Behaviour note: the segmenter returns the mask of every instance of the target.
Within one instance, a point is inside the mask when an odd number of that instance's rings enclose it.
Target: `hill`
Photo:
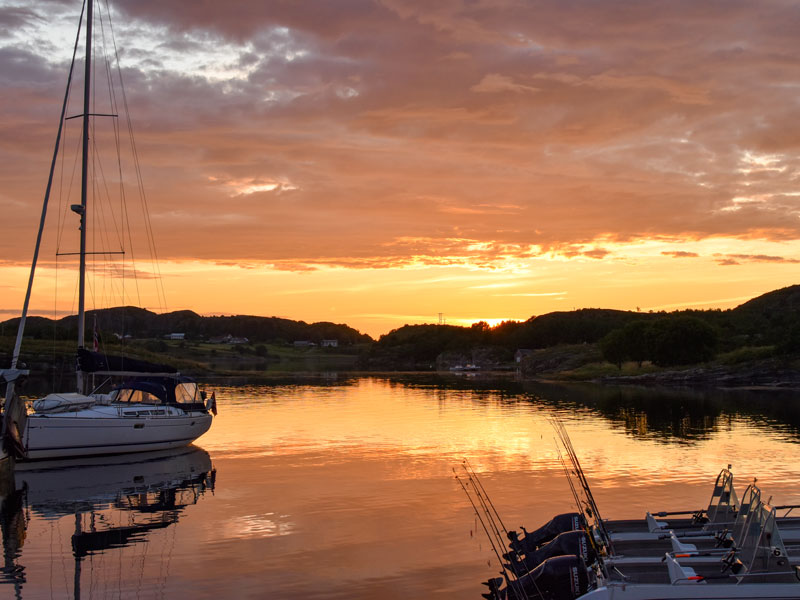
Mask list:
[[[87,329],[91,330],[96,317],[97,328],[105,339],[128,336],[133,339],[162,338],[172,333],[184,333],[186,339],[197,341],[230,335],[234,337],[247,338],[252,343],[307,341],[318,344],[324,339],[335,339],[341,345],[347,345],[372,342],[372,338],[346,325],[327,322],[309,323],[274,317],[264,317],[243,315],[233,316],[214,316],[204,317],[187,310],[158,314],[141,308],[126,306],[87,312]],[[43,317],[30,317],[26,324],[26,336],[41,339],[75,339],[77,334],[77,316],[71,315],[54,321]],[[17,318],[3,322],[2,326],[6,332],[15,331],[19,322]]]
[[[697,380],[718,367],[754,373],[746,377],[755,381],[756,371],[786,372],[800,354],[800,284],[767,293],[728,310],[689,310],[648,313],[592,308],[534,316],[523,322],[507,321],[493,328],[483,321],[466,328],[452,325],[404,325],[375,340],[346,325],[326,322],[310,323],[279,318],[243,315],[204,317],[188,310],[159,314],[135,307],[120,307],[87,313],[87,337],[96,318],[102,340],[113,345],[122,336],[130,352],[174,353],[175,360],[194,360],[209,372],[243,369],[257,371],[294,361],[294,369],[313,369],[309,347],[293,348],[293,341],[313,342],[318,349],[321,341],[335,339],[347,360],[330,368],[380,370],[443,370],[472,364],[484,369],[519,367],[523,375],[590,379],[608,376],[639,376],[645,374],[658,380],[663,369],[697,367]],[[71,355],[77,328],[77,316],[54,320],[38,317],[29,318],[25,337],[46,340],[63,340],[63,356]],[[224,348],[207,342],[225,336],[248,339],[249,343]],[[18,318],[1,323],[9,349]],[[174,333],[184,333],[185,339],[165,344],[164,337]],[[333,360],[331,348],[319,348],[316,355]],[[49,361],[43,348],[35,354],[41,362]],[[526,351],[517,355],[521,362],[515,364],[515,351]]]
[[[382,336],[372,347],[364,365],[374,368],[426,369],[486,361],[485,367],[493,367],[499,361],[511,362],[509,357],[518,349],[532,351],[520,366],[531,375],[571,370],[601,359],[601,343],[614,333],[619,337],[622,331],[634,331],[643,337],[648,329],[651,345],[657,342],[655,358],[659,365],[695,364],[720,355],[733,362],[800,353],[800,284],[764,294],[730,310],[689,310],[649,313],[592,308],[566,312],[555,312],[533,317],[523,322],[505,322],[491,329],[486,323],[477,323],[470,327],[427,325],[407,325]],[[641,363],[652,359],[640,348],[630,359],[623,350],[612,362],[620,364],[625,360],[635,360]]]

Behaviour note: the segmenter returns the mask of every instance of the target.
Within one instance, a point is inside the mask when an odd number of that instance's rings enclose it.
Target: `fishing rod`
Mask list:
[[[581,499],[576,489],[569,470],[560,449],[557,445],[556,449],[566,477],[571,490],[579,512],[583,511],[583,505],[586,505],[586,501]],[[591,527],[587,526],[586,528],[589,541],[593,548],[597,557],[598,564],[603,573],[607,576],[608,572],[603,557],[603,553],[599,544],[592,534]]]
[[[492,549],[502,569],[501,573],[509,589],[513,590],[516,596],[521,600],[528,600],[529,597],[522,587],[517,574],[513,573],[516,580],[512,581],[508,575],[507,570],[501,556],[501,554],[476,504],[466,486],[454,468],[452,468],[455,477],[468,499],[476,516],[488,538]],[[491,592],[497,591],[489,585]]]
[[[494,535],[499,547],[503,547],[503,539],[494,517],[489,510],[486,500],[482,496],[480,492],[472,481],[470,481],[474,493],[479,505],[485,515],[487,523],[490,525],[493,535]]]
[[[491,511],[502,529],[503,533],[508,531],[503,522],[495,506],[492,502],[477,474],[467,459],[464,459],[462,463],[462,467],[467,474],[478,496],[481,500],[485,508],[489,513],[488,507],[491,507]],[[498,530],[497,533],[499,538],[503,540],[503,537]],[[482,501],[485,496],[486,502]]]
[[[480,504],[487,516],[487,519],[491,524],[498,543],[498,546],[502,548],[505,542],[501,531],[506,532],[507,530],[496,508],[484,487],[478,476],[467,459],[463,459],[462,466],[468,477],[477,498]],[[531,575],[531,570],[527,563],[509,558],[509,563],[503,563],[504,568],[511,570],[514,576],[519,580],[522,575]],[[540,596],[541,592],[533,578],[529,577]],[[525,571],[520,575],[520,565]],[[501,528],[496,527],[498,522]]]
[[[473,469],[470,473],[471,465],[468,470],[467,467],[462,464],[477,499],[486,516],[487,523],[490,523],[498,547],[503,549],[504,543],[504,539],[500,529],[497,525],[498,521],[501,527],[505,530],[502,520],[499,514]],[[518,580],[521,575],[517,568],[520,565],[511,560],[507,566],[504,563],[504,568],[509,568]],[[527,565],[523,564],[525,571],[522,575],[531,573]],[[463,461],[468,464],[467,460]]]
[[[564,447],[569,456],[575,470],[575,473],[585,493],[588,502],[591,508],[594,513],[594,517],[599,521],[601,520],[594,498],[584,472],[581,466],[578,458],[565,427],[561,421],[554,421],[554,424]]]
[[[551,423],[556,430],[567,453],[572,463],[579,481],[592,511],[594,520],[598,530],[603,538],[610,552],[613,553],[613,544],[604,522],[601,516],[587,480],[564,424],[559,419],[552,419]]]
[[[477,498],[495,534],[498,548],[503,548],[504,540],[500,530],[507,531],[500,514],[482,483],[476,472],[466,458],[462,462],[462,467],[467,475]],[[509,563],[501,563],[506,571],[510,571],[516,579],[516,587],[505,577],[510,589],[516,594],[522,593],[524,598],[520,596],[520,600],[529,598],[520,581],[521,577],[527,575],[538,595],[542,598],[542,592],[536,582],[528,565],[523,561],[509,560]],[[524,569],[524,573],[520,573],[520,568]],[[501,528],[496,527],[498,522]]]
[[[553,420],[551,423],[555,429],[563,446],[569,457],[573,467],[573,471],[567,474],[571,484],[571,476],[573,475],[577,477],[586,497],[586,504],[588,504],[589,500],[586,488],[587,486],[581,477],[581,470],[574,450],[569,442],[564,425],[559,421]],[[559,456],[561,457],[560,449],[559,451]],[[590,504],[587,508],[591,509]],[[583,511],[579,506],[579,510]]]
[[[584,504],[581,499],[575,488],[574,482],[572,480],[572,474],[571,474],[561,451],[557,446],[556,448],[560,462],[575,502],[579,513],[584,511],[582,504]]]

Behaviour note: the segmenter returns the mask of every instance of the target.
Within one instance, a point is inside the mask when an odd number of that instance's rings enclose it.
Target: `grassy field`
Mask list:
[[[358,346],[339,348],[298,348],[282,344],[214,344],[181,340],[169,340],[149,339],[107,344],[101,349],[109,355],[124,355],[143,360],[170,365],[184,373],[196,376],[211,375],[235,375],[277,373],[284,372],[346,370],[356,368],[359,355],[365,348]],[[24,339],[20,360],[30,368],[39,370],[66,369],[71,370],[74,364],[75,348],[74,342],[58,340]],[[3,335],[0,339],[0,364],[9,365],[15,338]]]

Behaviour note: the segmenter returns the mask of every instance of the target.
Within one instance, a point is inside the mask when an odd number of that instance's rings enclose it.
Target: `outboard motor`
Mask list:
[[[547,559],[558,556],[575,555],[579,557],[588,565],[593,564],[597,558],[597,554],[588,534],[582,530],[561,533],[550,542],[527,554],[521,559],[516,561],[512,560],[511,564],[507,566],[511,571],[520,575],[534,569]]]
[[[490,587],[490,592],[482,595],[489,600],[573,600],[590,591],[590,579],[586,566],[582,559],[575,555],[555,557],[548,559],[534,570],[515,581],[511,581],[505,588],[499,588],[502,582],[500,578],[489,580],[486,584]]]
[[[586,522],[582,514],[577,512],[557,515],[547,523],[538,529],[532,532],[528,532],[523,528],[524,535],[520,538],[516,531],[510,531],[506,534],[511,541],[509,545],[511,549],[519,553],[529,554],[535,550],[540,546],[552,540],[561,533],[586,528]]]

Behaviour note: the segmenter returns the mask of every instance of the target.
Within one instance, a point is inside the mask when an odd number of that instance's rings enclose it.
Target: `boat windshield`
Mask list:
[[[748,517],[751,511],[757,509],[761,503],[761,490],[754,484],[750,484],[745,490],[742,499],[740,508],[735,520],[733,530],[733,540],[737,543],[744,539],[745,529]]]
[[[183,382],[177,384],[175,388],[175,398],[178,403],[191,403],[195,402],[197,391],[197,384],[194,382]]]
[[[707,511],[708,520],[712,523],[731,522],[738,508],[738,499],[733,486],[733,475],[729,469],[722,469],[717,479]]]
[[[791,570],[787,556],[787,552],[775,521],[775,508],[760,502],[757,506],[751,507],[746,523],[740,548],[742,561],[747,567],[748,573],[753,573]]]

